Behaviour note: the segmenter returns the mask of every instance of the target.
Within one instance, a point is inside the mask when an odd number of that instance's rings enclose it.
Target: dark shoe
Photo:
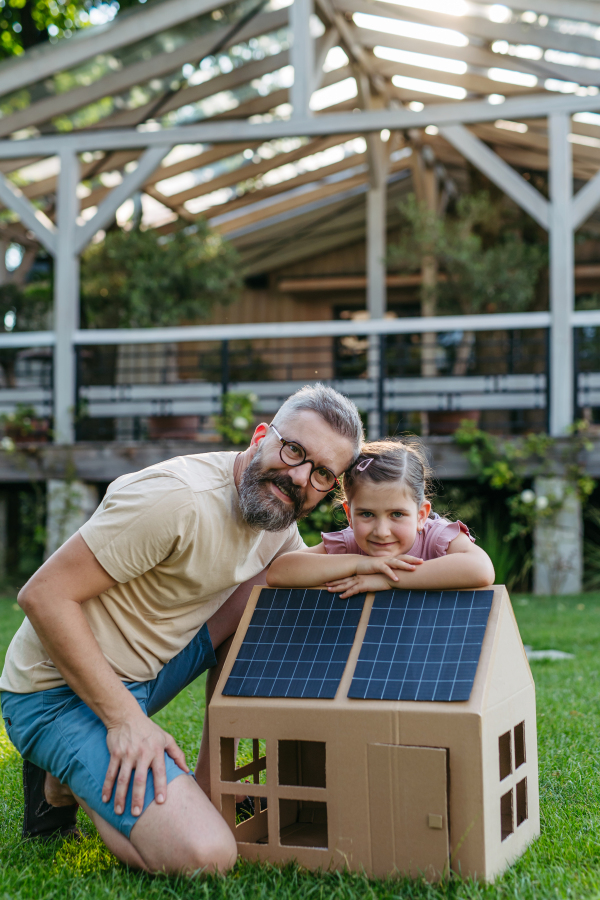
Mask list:
[[[25,759],[23,765],[24,808],[23,838],[38,838],[44,840],[50,840],[59,837],[77,839],[81,836],[77,826],[77,803],[61,807],[54,807],[47,802],[44,795],[45,771]]]

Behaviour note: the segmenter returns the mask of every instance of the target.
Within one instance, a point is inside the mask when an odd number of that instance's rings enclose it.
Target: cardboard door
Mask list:
[[[369,744],[367,748],[372,871],[375,876],[383,877],[395,871],[413,876],[423,875],[430,880],[439,879],[448,868],[449,858],[447,779],[447,750],[443,748],[416,747],[382,744]]]

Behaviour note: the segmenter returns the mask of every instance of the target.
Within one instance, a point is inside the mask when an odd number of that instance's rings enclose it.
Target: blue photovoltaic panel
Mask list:
[[[476,672],[493,597],[493,591],[414,591],[396,590],[376,593],[367,629],[348,696],[352,698],[424,701],[465,701],[469,699]]]
[[[263,697],[334,698],[352,646],[363,607],[365,594],[357,595],[348,600],[340,600],[338,595],[319,590],[297,589],[267,589],[263,588],[236,660],[223,691],[225,695]]]

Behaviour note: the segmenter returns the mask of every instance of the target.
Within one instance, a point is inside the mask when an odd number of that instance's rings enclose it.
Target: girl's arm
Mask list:
[[[367,574],[335,579],[328,579],[327,583],[329,591],[341,594],[342,600],[364,591],[394,588],[405,589],[459,589],[484,587],[494,583],[495,573],[489,556],[479,547],[472,543],[465,533],[460,533],[448,546],[446,555],[435,559],[426,561],[412,571],[397,571],[397,580],[393,582],[380,576],[376,578]]]
[[[296,551],[284,554],[273,561],[267,573],[267,585],[274,587],[314,587],[333,581],[357,575],[381,573],[395,584],[397,577],[395,572],[402,569],[410,572],[423,562],[419,559],[408,556],[395,558],[387,557],[371,557],[354,554],[326,554],[323,543],[306,551]]]

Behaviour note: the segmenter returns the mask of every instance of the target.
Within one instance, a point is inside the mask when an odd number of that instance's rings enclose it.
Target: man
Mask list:
[[[264,571],[276,556],[303,546],[295,521],[315,507],[358,453],[363,434],[359,414],[352,403],[329,387],[308,385],[287,400],[270,425],[257,426],[249,448],[241,454],[223,452],[180,457],[116,480],[93,517],[42,566],[19,593],[19,602],[28,616],[9,648],[0,683],[3,716],[9,736],[25,759],[25,833],[34,834],[72,827],[78,803],[88,812],[109,849],[123,862],[142,869],[178,873],[228,870],[237,858],[233,834],[209,800],[208,747],[205,728],[194,781],[188,774],[184,756],[172,737],[148,718],[202,672],[218,663],[214,652],[235,632],[253,583],[264,583]]]

